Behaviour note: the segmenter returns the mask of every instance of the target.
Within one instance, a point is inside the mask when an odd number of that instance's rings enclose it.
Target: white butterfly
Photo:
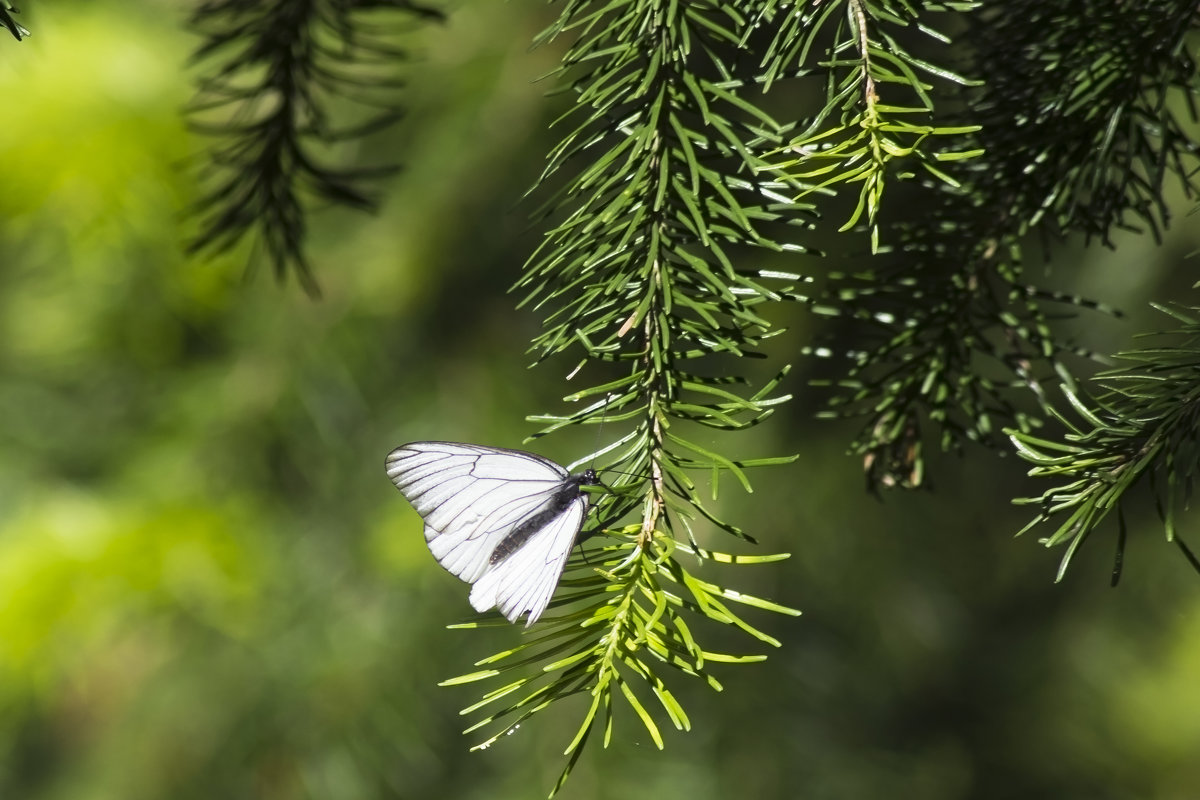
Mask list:
[[[495,606],[511,622],[528,612],[527,627],[533,624],[547,607],[586,515],[589,501],[581,487],[600,483],[593,469],[576,474],[541,456],[527,452],[465,444],[432,441],[408,443],[393,450],[386,459],[388,476],[425,521],[425,537],[429,548],[442,567],[472,585],[470,604],[480,613]]]

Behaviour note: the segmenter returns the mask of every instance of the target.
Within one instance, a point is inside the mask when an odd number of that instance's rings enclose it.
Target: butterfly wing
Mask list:
[[[444,442],[415,442],[397,448],[386,458],[389,477],[424,519],[426,540],[431,551],[445,569],[473,585],[471,604],[480,612],[497,605],[510,621],[529,610],[531,624],[548,604],[587,509],[586,497],[576,498],[529,535],[516,549],[493,563],[493,555],[510,534],[557,502],[569,475],[565,469],[543,457],[520,451]]]
[[[514,622],[523,614],[528,613],[526,627],[533,624],[545,610],[554,592],[570,552],[582,526],[587,510],[587,498],[581,495],[544,527],[539,530],[522,546],[490,569],[473,585],[469,600],[477,611],[484,611],[494,606],[510,621]]]

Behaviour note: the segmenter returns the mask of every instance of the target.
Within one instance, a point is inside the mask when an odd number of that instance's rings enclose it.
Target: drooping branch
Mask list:
[[[201,171],[208,188],[196,205],[200,229],[192,244],[193,252],[223,253],[249,237],[255,237],[280,280],[291,272],[312,296],[320,293],[305,253],[309,208],[314,201],[372,212],[378,202],[366,186],[395,172],[395,166],[333,166],[321,152],[349,140],[360,139],[393,124],[401,115],[399,66],[406,56],[396,39],[413,20],[439,20],[437,11],[410,2],[366,3],[353,0],[209,0],[198,5],[190,25],[205,39],[192,58],[206,69],[188,111],[194,128],[215,140]],[[354,123],[337,121],[332,107],[349,99],[364,111]]]
[[[1122,4],[1081,0],[1068,6],[1023,1],[984,7],[962,17],[969,25],[962,41],[974,57],[966,72],[981,79],[977,86],[953,78],[955,71],[920,67],[952,81],[948,112],[920,102],[913,107],[930,112],[928,124],[947,133],[939,147],[932,135],[921,142],[925,166],[940,153],[974,156],[955,165],[953,173],[927,173],[921,202],[890,211],[884,241],[891,250],[867,265],[834,276],[822,300],[828,314],[845,318],[836,344],[813,351],[844,356],[828,413],[864,419],[852,450],[863,458],[870,486],[919,486],[927,481],[923,448],[930,438],[943,450],[958,450],[971,441],[1003,447],[1002,428],[1030,431],[1050,412],[1046,389],[1070,374],[1065,354],[1094,356],[1087,347],[1066,337],[1052,320],[1064,307],[1113,310],[1095,302],[1042,290],[1025,279],[1021,241],[1034,229],[1050,238],[1076,232],[1108,242],[1109,231],[1137,219],[1156,231],[1166,220],[1163,194],[1173,177],[1192,196],[1198,145],[1177,116],[1189,105],[1166,102],[1171,97],[1188,100],[1194,68],[1183,44],[1195,7],[1177,2]],[[883,55],[907,63],[885,30],[904,20],[930,32],[926,11],[960,4],[927,4],[920,17],[906,4],[861,0]],[[919,62],[911,60],[904,78],[877,85],[930,97],[915,79]],[[833,50],[850,50],[862,41],[847,29]]]
[[[563,180],[541,212],[553,226],[517,286],[526,292],[525,303],[547,314],[546,326],[533,348],[539,360],[556,364],[562,355],[578,358],[570,376],[595,376],[595,383],[566,399],[588,404],[572,414],[538,416],[542,436],[568,426],[603,424],[612,439],[582,460],[618,477],[597,501],[596,517],[604,527],[632,514],[637,521],[605,535],[606,545],[569,567],[563,583],[577,590],[556,599],[540,638],[519,649],[520,663],[540,662],[545,686],[527,690],[521,681],[504,689],[523,692],[511,705],[487,719],[515,724],[560,697],[586,691],[593,701],[572,745],[564,779],[596,724],[609,736],[612,705],[619,698],[634,711],[659,746],[663,743],[655,721],[636,693],[640,684],[648,687],[676,728],[690,724],[663,679],[664,668],[710,681],[708,662],[754,660],[708,653],[689,629],[688,614],[740,628],[763,642],[777,643],[730,611],[725,599],[788,614],[794,611],[701,581],[677,560],[681,547],[702,560],[744,563],[760,560],[714,554],[696,545],[693,523],[702,522],[751,541],[738,527],[718,516],[702,497],[692,475],[730,476],[749,489],[745,469],[790,458],[737,459],[701,442],[698,432],[733,432],[761,423],[788,397],[775,394],[786,368],[755,391],[739,373],[741,359],[759,356],[762,342],[779,331],[762,312],[765,304],[785,298],[799,276],[747,263],[752,252],[803,252],[791,232],[812,222],[808,204],[788,198],[802,187],[763,158],[783,142],[783,127],[746,97],[757,93],[755,76],[746,71],[746,40],[761,3],[697,2],[684,5],[574,0],[542,38],[576,36],[564,57],[562,77],[574,94],[573,126],[552,153],[542,181]]]

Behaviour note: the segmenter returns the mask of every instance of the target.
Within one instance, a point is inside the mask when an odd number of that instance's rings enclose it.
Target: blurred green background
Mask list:
[[[516,627],[478,633],[444,629],[469,615],[466,587],[440,569],[425,550],[418,519],[383,474],[383,455],[401,442],[432,437],[516,447],[531,430],[523,415],[562,408],[557,399],[573,389],[556,366],[527,371],[525,349],[540,320],[505,293],[537,239],[519,197],[539,172],[557,106],[542,100],[555,51],[527,47],[549,13],[540,1],[468,2],[418,40],[408,122],[369,157],[406,164],[376,218],[335,211],[317,217],[312,259],[326,297],[317,303],[261,274],[244,279],[245,252],[206,262],[182,255],[194,185],[188,166],[204,144],[186,132],[179,111],[190,95],[184,9],[172,2],[35,3],[29,40],[0,42],[0,84],[9,109],[0,130],[3,177],[0,272],[0,798],[25,800],[535,798],[552,786],[583,703],[567,701],[487,751],[470,755],[458,709],[476,700],[476,688],[435,686],[520,635]],[[632,715],[618,716],[615,746],[585,754],[563,798],[1200,798],[1200,603],[1196,577],[1157,529],[1151,506],[1134,510],[1122,587],[1108,589],[1113,538],[1096,537],[1061,584],[1052,584],[1059,554],[1012,536],[1028,517],[1008,499],[1046,488],[1026,481],[1022,463],[983,451],[934,462],[935,491],[870,500],[845,447],[854,427],[813,421],[818,404],[801,362],[789,388],[801,396],[768,424],[721,446],[747,456],[799,451],[799,463],[759,474],[753,498],[723,492],[727,515],[791,561],[733,571],[734,586],[804,610],[802,618],[753,617],[785,643],[765,663],[716,671],[725,693],[681,682],[677,688],[695,726],[658,753]],[[1187,298],[1182,256],[1197,247],[1190,218],[1161,247],[1127,236],[1116,252],[1059,253],[1068,269],[1046,279],[1135,312],[1125,323],[1087,318],[1075,324],[1102,351],[1126,346],[1133,331],[1168,323],[1143,312],[1147,299]],[[773,363],[789,361],[812,323],[797,307],[775,312],[794,333],[779,339]],[[593,444],[591,432],[542,440],[538,449],[565,464]],[[757,645],[710,631],[726,648],[759,653]]]

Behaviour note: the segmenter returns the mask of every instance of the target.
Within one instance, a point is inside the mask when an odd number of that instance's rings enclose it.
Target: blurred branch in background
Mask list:
[[[1195,40],[1198,22],[1195,3],[1171,0],[1137,3],[1076,2],[1070,11],[1024,0],[979,16],[973,35],[980,72],[988,76],[987,89],[976,108],[984,125],[983,142],[992,158],[977,183],[1006,229],[1009,242],[1035,230],[1046,242],[1076,234],[1111,247],[1115,230],[1151,235],[1157,244],[1171,220],[1170,197],[1175,193],[1192,202],[1200,191]],[[1043,408],[1062,426],[1035,439],[1028,428],[1008,431],[1021,456],[1035,463],[1032,475],[1066,477],[1070,483],[1023,502],[1040,502],[1043,510],[1029,527],[1070,512],[1057,530],[1043,540],[1047,545],[1068,544],[1059,573],[1060,579],[1077,549],[1144,475],[1164,477],[1166,485],[1154,488],[1169,540],[1175,540],[1175,508],[1186,501],[1197,459],[1192,440],[1196,375],[1192,347],[1197,328],[1187,313],[1158,306],[1183,322],[1184,346],[1150,348],[1119,354],[1114,358],[1137,365],[1099,374],[1098,379],[1107,392],[1091,401],[1061,363],[1055,365],[1082,428],[1039,396]],[[1114,584],[1119,576],[1126,528],[1120,521]],[[1195,567],[1196,561],[1180,540],[1180,548]]]
[[[1157,239],[1171,218],[1166,192],[1178,188],[1189,198],[1197,196],[1196,61],[1193,52],[1197,22],[1196,5],[1188,0],[1152,0],[1136,3],[1077,0],[1064,5],[1019,0],[991,6],[969,18],[974,74],[986,80],[980,92],[971,97],[970,115],[983,126],[979,141],[989,156],[977,165],[973,182],[983,193],[1002,230],[1023,234],[1035,231],[1046,240],[1076,234],[1111,245],[1114,230],[1149,231]]]
[[[21,12],[19,9],[14,7],[9,1],[5,0],[0,3],[0,25],[7,29],[14,38],[19,41],[23,38],[30,35],[30,31],[17,22],[13,15]]]
[[[1035,230],[1048,242],[1077,232],[1109,244],[1112,229],[1146,225],[1156,237],[1169,218],[1164,194],[1175,186],[1194,196],[1197,143],[1181,112],[1194,120],[1195,65],[1186,45],[1194,25],[1195,3],[1165,1],[1131,4],[1089,0],[1063,5],[1031,1],[998,4],[961,17],[966,23],[967,69],[976,81],[963,81],[951,67],[909,57],[889,30],[916,29],[942,42],[927,20],[932,10],[968,10],[973,3],[927,3],[918,13],[907,3],[861,3],[869,42],[899,70],[877,92],[911,92],[921,100],[910,110],[926,114],[934,132],[943,124],[947,136],[922,140],[931,157],[973,155],[949,176],[929,170],[921,182],[930,201],[892,209],[883,225],[884,265],[835,273],[819,307],[825,314],[846,319],[837,341],[808,351],[839,358],[828,415],[866,419],[851,451],[863,457],[869,487],[913,487],[927,482],[924,442],[931,435],[943,451],[959,451],[970,441],[1000,449],[1004,427],[1029,432],[1051,412],[1045,388],[1071,376],[1062,356],[1073,354],[1103,361],[1062,333],[1052,308],[1086,308],[1119,313],[1106,305],[1033,286],[1024,276],[1022,240]],[[917,71],[947,79],[954,94],[935,110]],[[835,37],[837,51],[863,52],[856,26],[844,22]],[[873,207],[867,203],[873,249],[877,249]]]
[[[442,19],[440,12],[416,3],[337,0],[294,2],[290,0],[214,0],[198,4],[190,24],[205,39],[192,58],[205,69],[188,110],[193,128],[216,139],[201,170],[208,187],[195,206],[201,229],[190,246],[193,252],[221,253],[254,236],[281,280],[291,271],[311,296],[320,292],[306,256],[308,205],[315,201],[374,212],[378,202],[365,186],[395,172],[396,166],[331,166],[331,150],[389,127],[401,117],[399,66],[406,56],[399,42],[406,29],[402,21],[425,23]],[[349,116],[348,105],[359,108],[361,119],[352,125],[334,121]]]

